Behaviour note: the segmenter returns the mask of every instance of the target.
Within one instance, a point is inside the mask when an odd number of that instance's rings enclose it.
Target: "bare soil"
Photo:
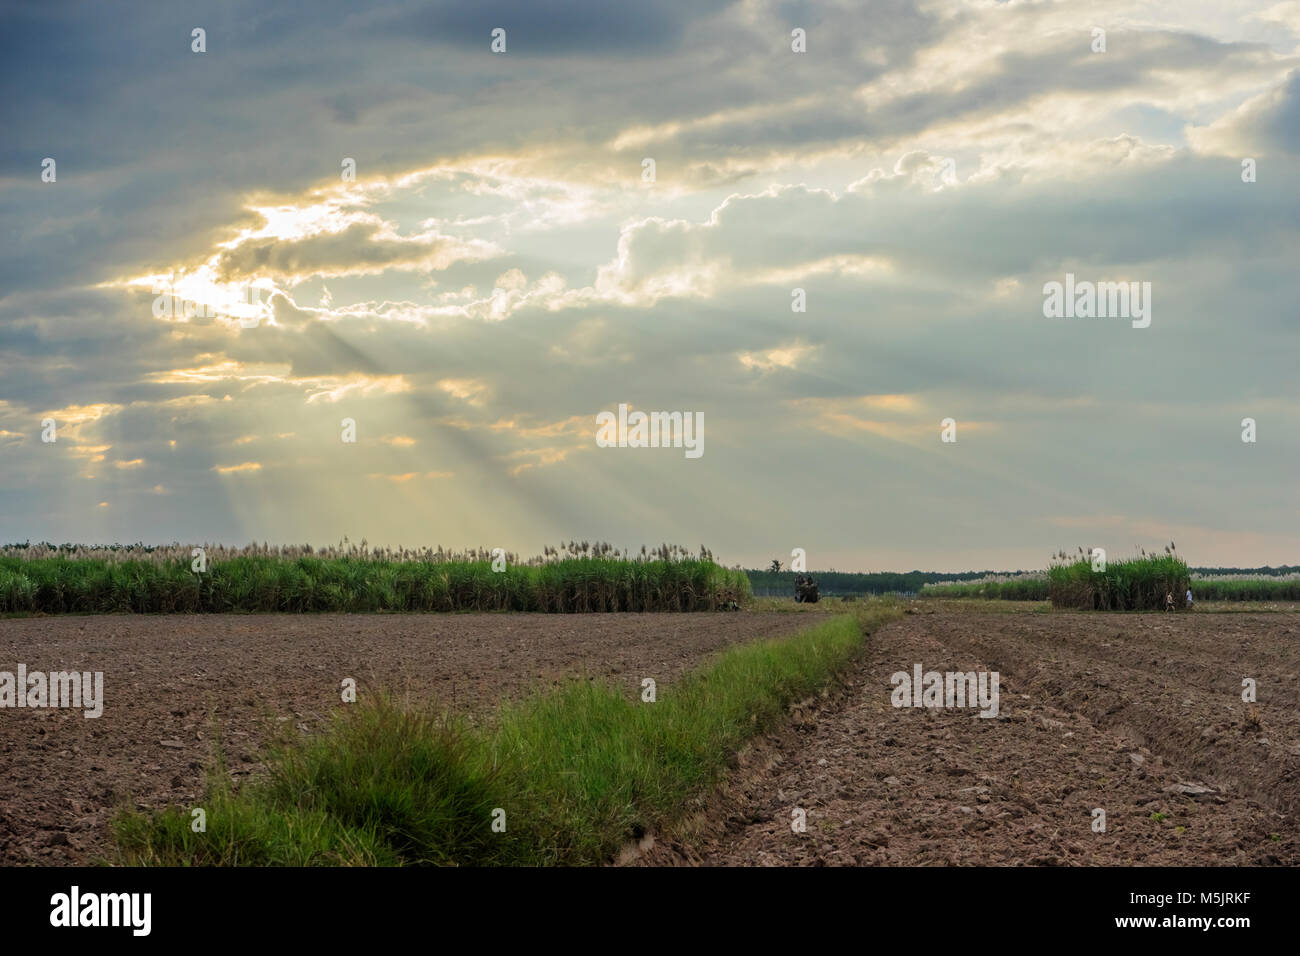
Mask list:
[[[738,614],[435,615],[66,616],[0,620],[0,670],[104,672],[104,712],[91,720],[77,710],[0,709],[0,865],[86,863],[107,857],[111,848],[106,823],[117,806],[191,805],[201,796],[218,737],[230,774],[237,780],[257,771],[262,746],[288,725],[308,733],[342,705],[341,682],[351,676],[363,696],[372,687],[437,701],[451,711],[485,716],[500,701],[577,676],[608,677],[636,695],[645,676],[663,685],[729,644],[789,633],[810,623],[802,614],[750,612]]]
[[[739,768],[676,832],[643,842],[636,864],[772,865],[1300,865],[1300,673],[1300,613],[1121,615],[933,610],[921,602],[907,618],[880,629],[840,694],[796,710],[790,728],[742,753]],[[1000,673],[1000,715],[981,719],[976,709],[894,708],[890,675],[919,663],[928,671],[986,670]],[[1257,705],[1242,701],[1243,677],[1257,681]],[[806,811],[806,832],[793,830],[794,809]],[[1105,810],[1105,832],[1094,832],[1094,809]]]

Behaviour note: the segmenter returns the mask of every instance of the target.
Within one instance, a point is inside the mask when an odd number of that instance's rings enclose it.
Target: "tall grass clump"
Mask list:
[[[1047,573],[1050,598],[1054,607],[1092,610],[1140,611],[1165,609],[1167,594],[1173,594],[1175,609],[1185,608],[1184,596],[1191,579],[1186,562],[1178,555],[1172,541],[1161,554],[1141,552],[1140,557],[1107,562],[1103,570],[1093,570],[1090,550],[1079,548],[1075,557],[1063,551],[1055,555]]]
[[[206,571],[193,572],[190,546],[85,548],[80,546],[25,545],[0,547],[0,613],[116,613],[527,611],[560,613],[593,612],[699,611],[738,607],[753,595],[744,571],[719,565],[705,547],[696,553],[668,544],[632,555],[602,543],[571,542],[526,561],[507,553],[504,570],[493,571],[493,554],[485,548],[456,553],[437,549],[370,549],[364,544],[332,549],[250,547],[241,549],[205,546]]]
[[[718,782],[738,748],[749,738],[775,726],[790,706],[823,688],[860,653],[865,632],[899,613],[892,605],[873,602],[857,615],[838,615],[794,636],[734,647],[661,693],[653,705],[630,699],[612,685],[582,680],[504,707],[493,722],[474,727],[381,697],[347,707],[321,736],[285,744],[271,755],[269,776],[245,784],[236,794],[218,773],[206,799],[207,833],[192,833],[188,810],[178,808],[151,813],[125,811],[113,821],[122,862],[147,865],[567,865],[607,863],[628,841],[676,820],[688,802]]]

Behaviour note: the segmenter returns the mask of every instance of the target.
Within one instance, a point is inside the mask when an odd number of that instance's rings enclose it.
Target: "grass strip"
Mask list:
[[[491,726],[470,727],[455,718],[380,697],[345,708],[322,735],[282,745],[271,754],[269,775],[233,791],[222,768],[214,772],[205,803],[206,832],[194,832],[191,809],[120,813],[113,824],[123,863],[146,865],[578,865],[607,863],[626,842],[676,819],[689,799],[717,783],[746,739],[774,728],[792,704],[820,691],[853,661],[871,630],[902,613],[891,603],[874,601],[788,637],[733,647],[659,694],[656,702],[629,701],[619,689],[604,682],[582,681],[503,707]]]

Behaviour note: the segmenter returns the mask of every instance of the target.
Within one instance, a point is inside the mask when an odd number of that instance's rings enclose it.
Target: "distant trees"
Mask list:
[[[818,585],[830,595],[850,593],[859,594],[894,592],[917,592],[927,583],[943,580],[968,580],[981,577],[991,572],[983,571],[956,573],[919,571],[858,573],[823,570],[817,572]],[[755,591],[782,591],[794,593],[795,573],[783,568],[778,569],[779,561],[774,561],[767,568],[745,571]]]

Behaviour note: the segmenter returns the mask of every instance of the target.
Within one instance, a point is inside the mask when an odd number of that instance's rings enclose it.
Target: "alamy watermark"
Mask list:
[[[924,707],[929,708],[980,707],[982,718],[996,718],[999,713],[1000,672],[946,672],[930,671],[922,673],[922,664],[916,663],[912,675],[902,671],[891,674],[891,684],[895,685],[890,697],[893,707]]]
[[[1152,306],[1152,282],[1104,282],[1076,281],[1074,273],[1066,273],[1064,284],[1054,281],[1046,282],[1043,287],[1044,300],[1043,313],[1046,318],[1129,318],[1133,328],[1146,328],[1151,324]]]
[[[51,898],[50,926],[58,928],[97,927],[129,927],[135,937],[149,936],[151,930],[151,914],[152,894],[147,892],[115,893],[83,893],[77,885],[73,885],[68,893],[56,893]]]
[[[235,301],[221,308],[176,295],[173,287],[169,284],[154,284],[152,291],[155,295],[151,309],[153,316],[161,319],[220,318],[238,322],[241,328],[254,329],[269,315],[269,298],[263,301],[262,292],[273,294],[273,290],[247,285],[235,292]]]
[[[627,404],[619,404],[617,414],[605,410],[596,415],[597,432],[596,441],[598,447],[641,448],[685,448],[685,458],[696,459],[703,455],[703,412],[644,412],[637,410],[629,411]]]
[[[38,671],[28,672],[25,664],[18,664],[17,673],[0,670],[0,708],[80,708],[85,711],[83,716],[88,719],[101,717],[103,710],[103,672],[60,671],[47,673]]]

